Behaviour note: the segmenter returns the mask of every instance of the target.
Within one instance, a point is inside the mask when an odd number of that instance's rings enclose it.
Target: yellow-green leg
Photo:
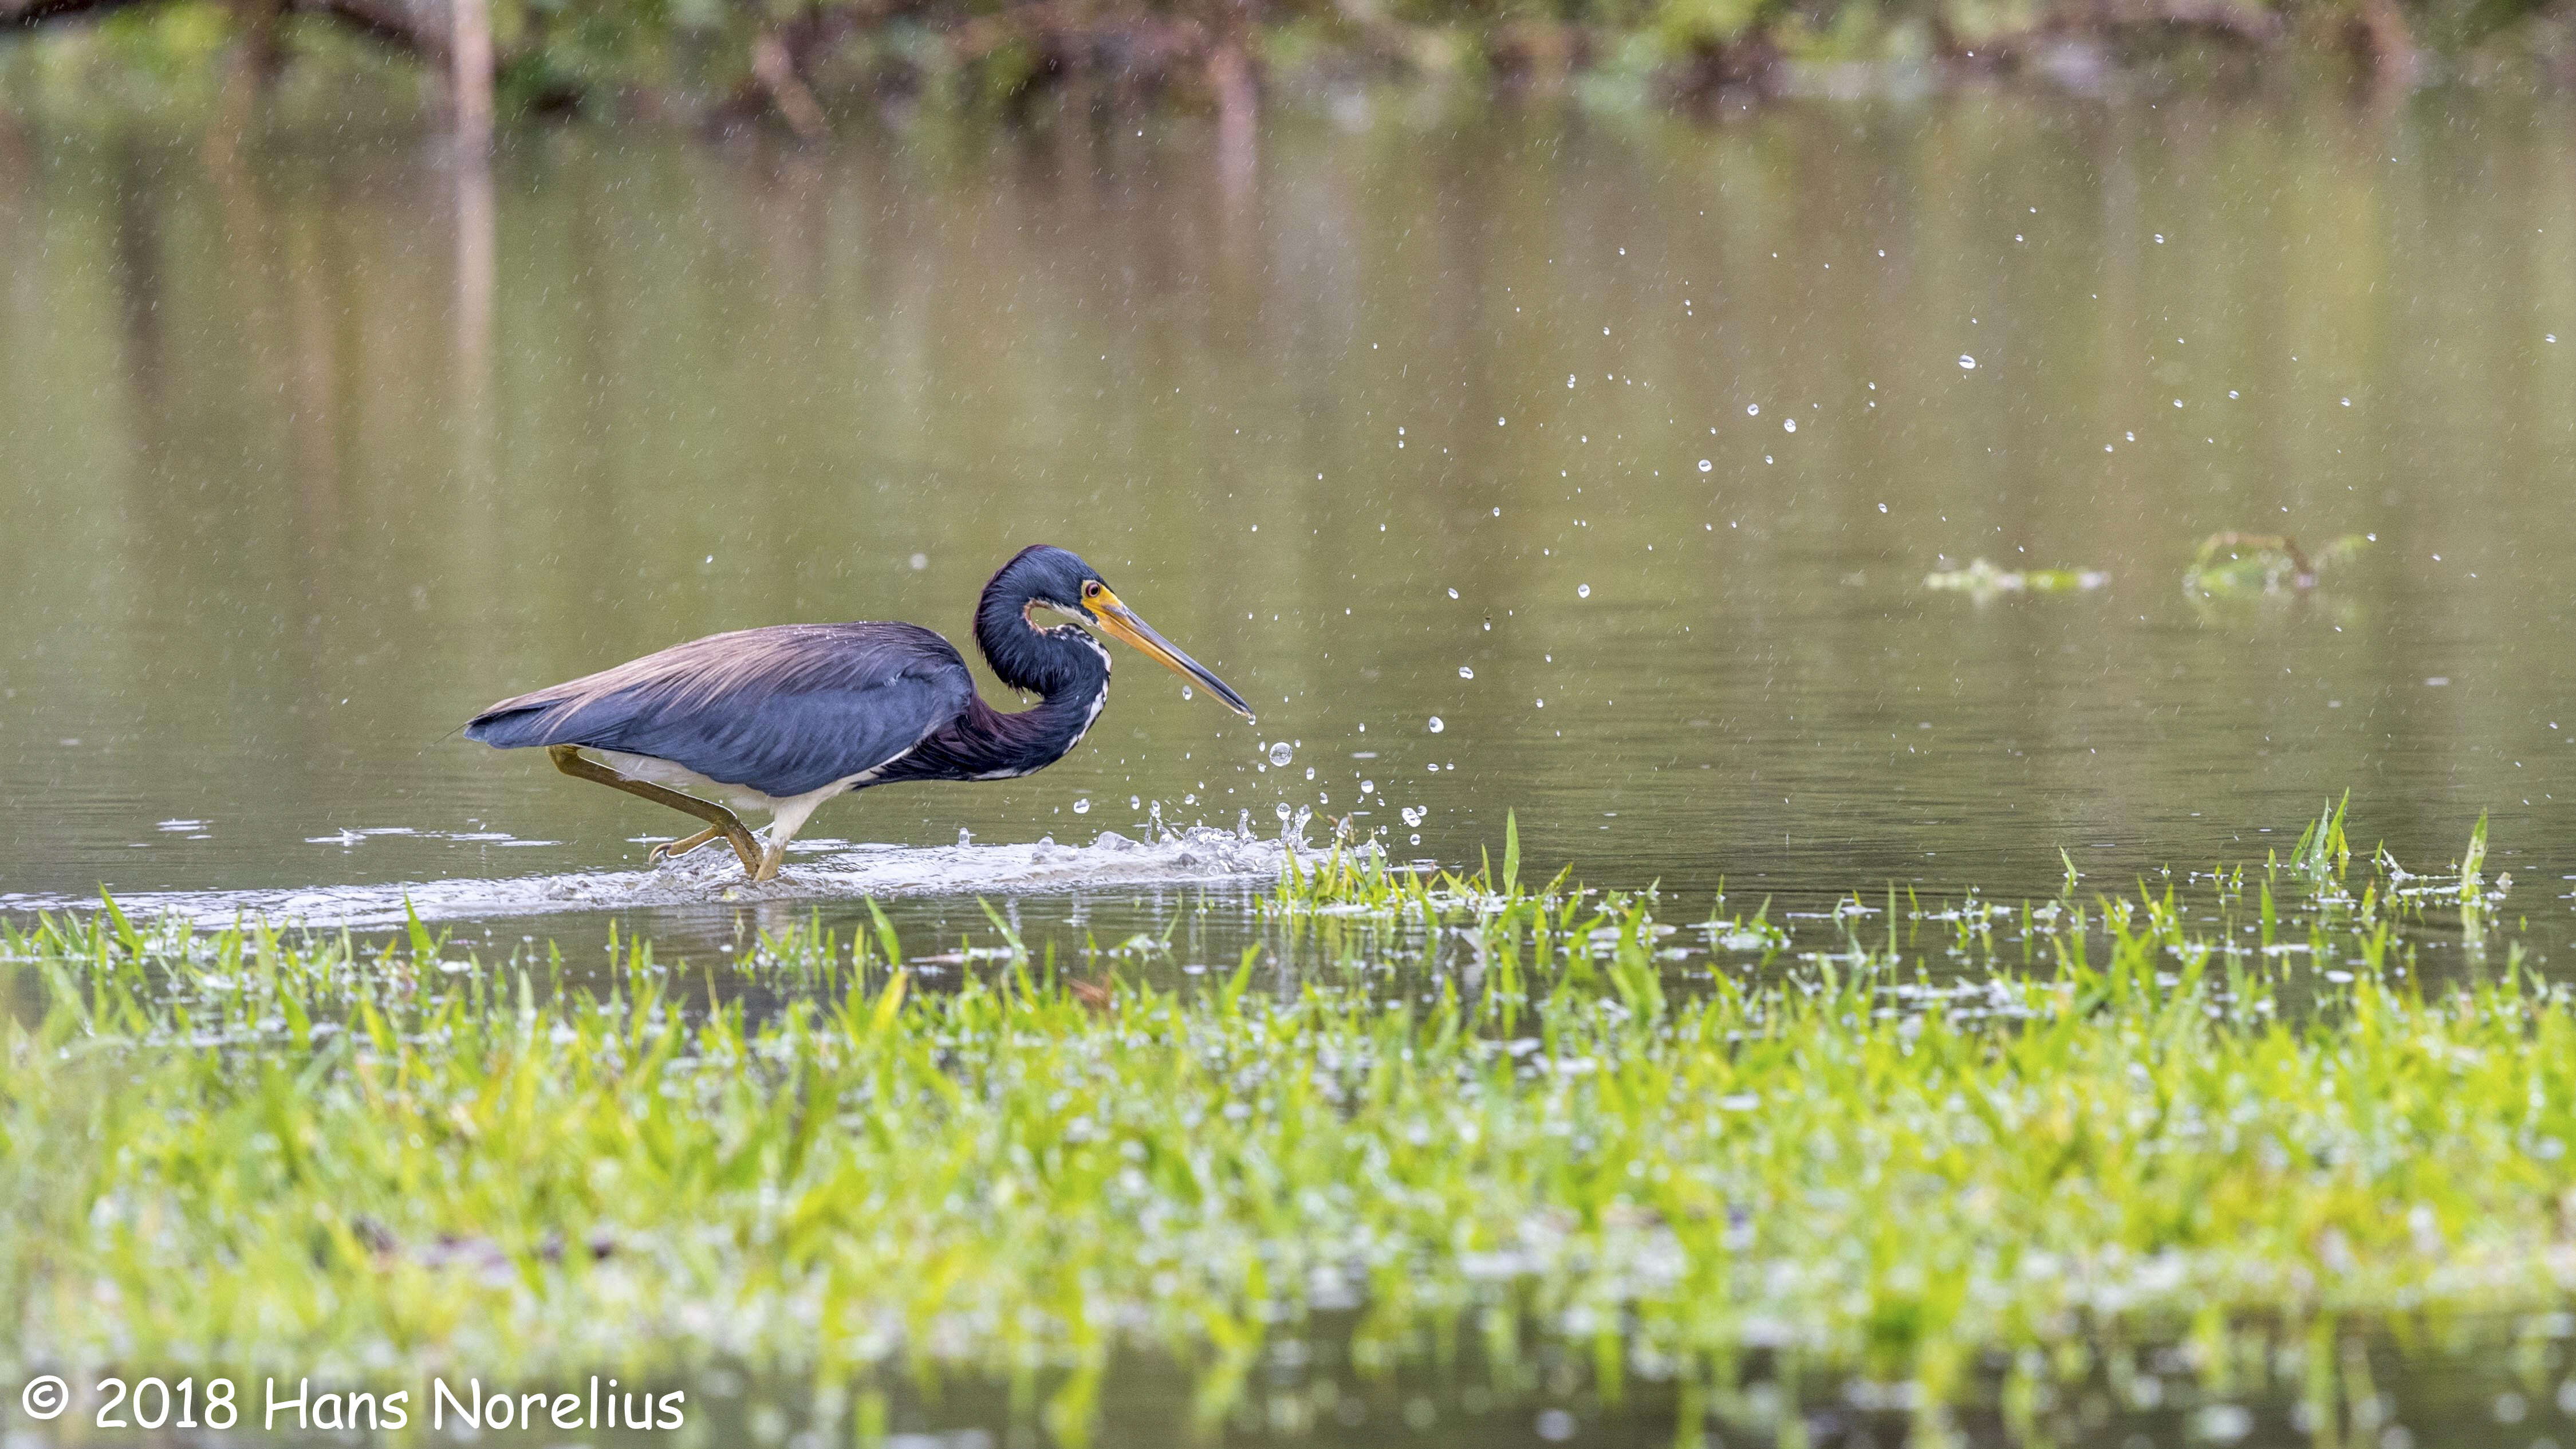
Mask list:
[[[577,746],[560,744],[547,747],[555,767],[565,774],[606,785],[684,812],[709,823],[710,830],[698,840],[690,842],[691,847],[717,836],[724,837],[733,848],[747,872],[755,881],[768,878],[763,875],[763,852],[747,827],[729,810],[721,805],[644,781],[636,780],[582,756]]]
[[[681,840],[654,845],[647,857],[655,863],[684,855],[714,841],[724,833],[720,826],[711,825],[705,830]]]

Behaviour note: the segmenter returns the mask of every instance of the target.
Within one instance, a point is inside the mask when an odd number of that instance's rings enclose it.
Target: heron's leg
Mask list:
[[[656,863],[683,855],[711,842],[723,834],[722,827],[711,825],[707,829],[681,840],[658,844],[651,849],[648,857]]]
[[[559,744],[547,747],[550,758],[561,773],[600,783],[681,811],[705,821],[731,844],[748,873],[759,879],[760,855],[758,844],[738,817],[721,805],[628,776],[581,756],[577,745]]]
[[[781,801],[774,812],[759,867],[752,872],[753,882],[764,882],[775,878],[779,872],[787,846],[822,802],[817,795]]]

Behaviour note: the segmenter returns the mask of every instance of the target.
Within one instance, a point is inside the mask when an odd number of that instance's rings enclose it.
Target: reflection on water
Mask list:
[[[2049,890],[2062,848],[2098,876],[2253,854],[2349,785],[2359,834],[2438,862],[2486,807],[2499,837],[2557,862],[2570,836],[2565,477],[2576,452],[2576,114],[2565,103],[2447,94],[2388,110],[1974,97],[1933,105],[1784,106],[1720,128],[1514,115],[1278,124],[1235,159],[1187,123],[905,141],[781,155],[579,131],[528,134],[486,174],[428,149],[251,145],[223,160],[175,139],[38,136],[0,167],[0,341],[13,381],[0,395],[0,772],[19,811],[0,846],[0,892],[271,890],[639,868],[656,811],[451,734],[489,700],[709,631],[788,619],[910,617],[959,636],[983,577],[1022,542],[1066,543],[1262,709],[1247,727],[1130,660],[1103,724],[1067,762],[1024,782],[879,791],[826,810],[818,829],[876,843],[1067,840],[1302,806],[1388,832],[1397,853],[1469,859],[1517,809],[1528,854],[1609,882]],[[2378,541],[2313,593],[2211,603],[2179,588],[2201,538],[2227,531]],[[2101,588],[1976,599],[1923,585],[1975,561],[2105,573]]]

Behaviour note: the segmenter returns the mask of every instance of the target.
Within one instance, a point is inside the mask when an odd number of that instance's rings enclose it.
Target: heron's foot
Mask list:
[[[786,841],[780,840],[764,848],[756,866],[746,861],[752,883],[764,883],[776,878],[782,867]]]
[[[731,826],[716,825],[697,836],[655,848],[655,859],[674,857],[720,838],[730,845],[745,869],[747,877],[755,881],[768,878],[759,874],[764,854],[757,839],[746,827],[735,821]]]
[[[657,844],[648,852],[648,859],[655,864],[687,854],[718,839],[725,833],[722,827],[710,825],[707,829],[681,840]]]

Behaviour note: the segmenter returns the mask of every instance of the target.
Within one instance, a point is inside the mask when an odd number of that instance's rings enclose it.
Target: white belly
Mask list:
[[[772,818],[771,842],[778,847],[794,836],[822,803],[876,777],[888,766],[912,752],[908,749],[876,767],[834,781],[816,790],[789,797],[774,797],[746,786],[716,782],[673,761],[602,749],[595,751],[609,767],[630,777],[711,798],[735,811],[755,810],[767,812]]]
[[[776,813],[783,801],[745,786],[719,783],[672,761],[604,749],[595,751],[608,766],[629,777],[701,795],[738,811],[750,809]],[[846,782],[838,782],[815,794],[823,798],[846,787]]]

